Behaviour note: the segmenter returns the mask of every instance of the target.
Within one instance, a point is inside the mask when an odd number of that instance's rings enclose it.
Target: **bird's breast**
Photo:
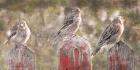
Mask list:
[[[124,25],[122,24],[120,25],[121,31],[122,34],[124,30]]]
[[[121,24],[116,25],[119,27],[118,34],[119,38],[123,33],[124,29],[124,26]]]

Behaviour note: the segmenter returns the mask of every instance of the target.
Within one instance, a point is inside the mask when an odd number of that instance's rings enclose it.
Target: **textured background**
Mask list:
[[[31,30],[32,34],[28,42],[28,47],[30,47],[35,52],[36,56],[36,66],[37,70],[56,70],[57,66],[57,53],[55,48],[50,47],[50,45],[48,39],[52,39],[52,35],[62,26],[64,15],[63,11],[64,7],[71,5],[75,5],[81,8],[82,12],[82,18],[83,20],[81,25],[80,28],[77,33],[78,35],[83,37],[89,41],[93,49],[95,47],[99,37],[101,33],[107,24],[108,24],[106,20],[108,18],[112,19],[112,17],[119,14],[123,15],[126,20],[127,21],[123,24],[125,25],[125,29],[122,38],[135,52],[136,68],[136,70],[139,70],[140,68],[140,31],[140,0],[0,0],[0,70],[6,70],[7,68],[6,61],[5,61],[7,53],[12,47],[3,44],[6,38],[6,31],[14,24],[15,24],[16,19],[18,19],[19,15],[23,15],[21,16],[29,23],[27,23]],[[107,70],[107,62],[106,51],[103,51],[103,53],[99,53],[93,60],[93,69],[96,70]]]

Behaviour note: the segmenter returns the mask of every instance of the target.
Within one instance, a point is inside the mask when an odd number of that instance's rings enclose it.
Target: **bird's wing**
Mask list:
[[[98,43],[98,45],[101,45],[101,47],[104,43],[105,45],[105,42],[115,35],[119,32],[119,26],[115,24],[111,24],[108,26],[107,27],[103,33],[102,34],[100,39]]]
[[[12,37],[16,35],[18,28],[17,24],[13,26],[8,32],[7,39],[4,43],[5,44],[7,44]]]
[[[64,23],[63,27],[61,29],[65,28],[70,25],[74,22],[73,16],[72,15],[69,19],[68,17]]]
[[[105,30],[101,35],[100,39],[97,46],[95,50],[92,54],[93,56],[96,55],[96,54],[101,48],[109,39],[113,37],[117,34],[118,34],[120,26],[119,28],[119,26],[114,24],[111,24],[107,26]]]
[[[65,19],[64,23],[62,27],[58,32],[57,34],[59,35],[62,29],[64,29],[70,25],[74,22],[74,18],[73,20],[74,16],[68,16],[70,17],[65,17]]]
[[[17,25],[14,25],[10,30],[10,35],[8,37],[8,41],[10,39],[15,35],[16,35],[18,29]]]

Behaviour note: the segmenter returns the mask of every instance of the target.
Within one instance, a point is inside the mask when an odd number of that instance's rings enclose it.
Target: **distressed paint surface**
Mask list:
[[[35,60],[33,52],[27,47],[20,44],[21,45],[17,45],[9,51],[8,56],[8,70],[35,70]]]
[[[134,55],[133,50],[128,47],[127,44],[123,43],[125,42],[120,41],[114,45],[109,51],[108,58],[108,62],[109,66],[108,69],[111,70],[135,70],[134,59]]]
[[[59,50],[59,62],[58,69],[61,70],[91,70],[91,59],[90,54],[91,56],[90,51],[90,46],[88,42],[84,39],[80,37],[76,36],[71,36],[73,37],[69,37],[65,38],[64,42],[62,46]]]

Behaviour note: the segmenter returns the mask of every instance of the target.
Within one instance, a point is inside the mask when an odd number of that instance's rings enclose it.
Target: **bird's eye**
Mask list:
[[[74,10],[71,11],[74,12]]]
[[[23,22],[22,24],[21,22],[21,26],[24,26]]]
[[[77,12],[79,12],[81,11],[77,9]]]

